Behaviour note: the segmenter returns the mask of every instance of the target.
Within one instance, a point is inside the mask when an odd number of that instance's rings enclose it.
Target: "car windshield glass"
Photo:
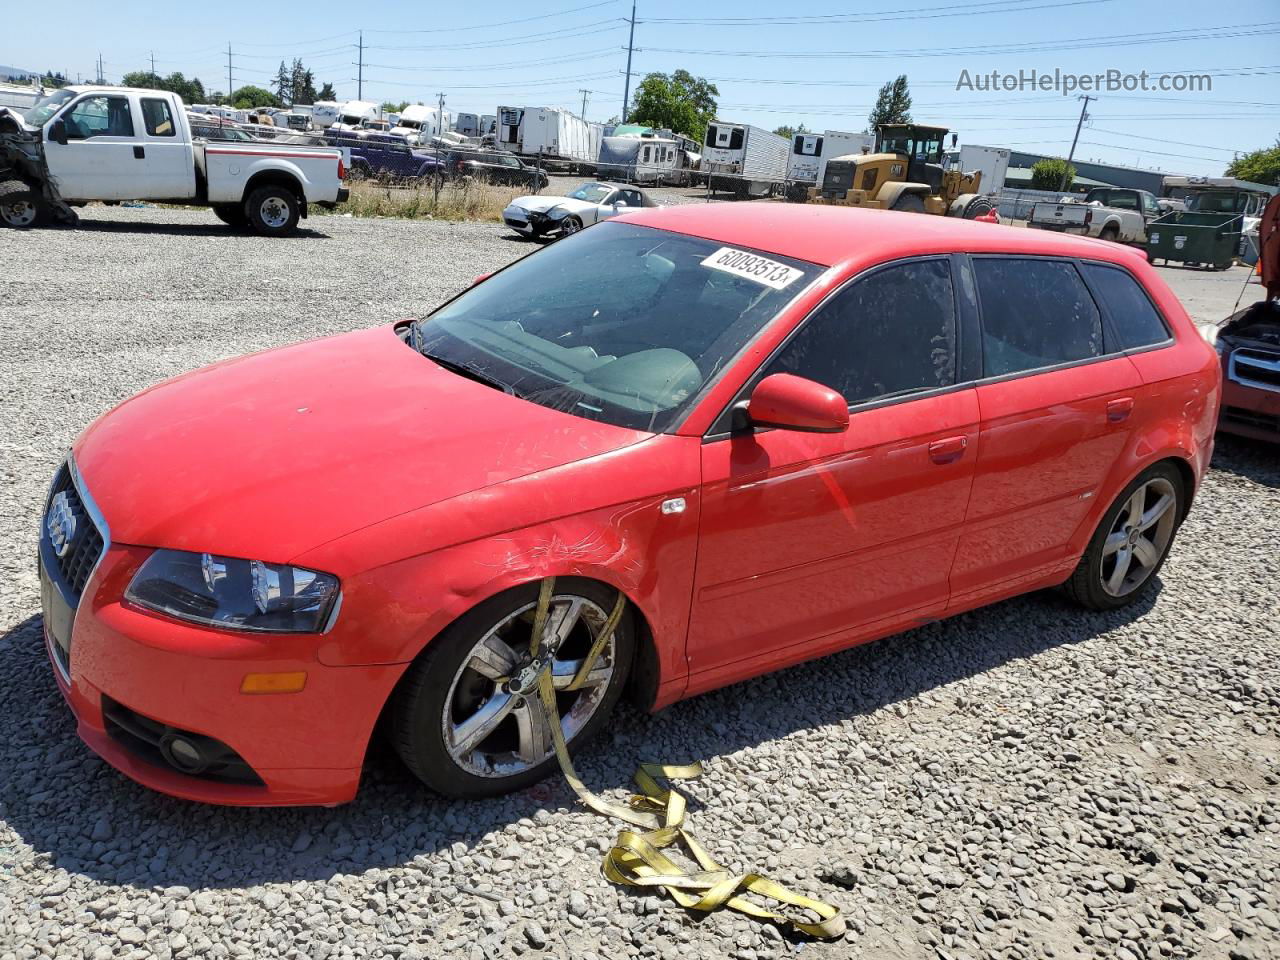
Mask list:
[[[39,100],[23,114],[24,121],[32,127],[41,127],[65,104],[71,100],[75,95],[71,90],[61,89]]]
[[[417,342],[423,353],[482,374],[529,401],[586,418],[637,429],[661,431],[676,423],[705,385],[717,375],[739,350],[823,269],[814,264],[642,226],[609,221],[544,248],[471,289],[419,323]]]
[[[571,198],[593,203],[600,203],[612,192],[611,188],[596,183],[587,183],[570,192],[566,196]]]

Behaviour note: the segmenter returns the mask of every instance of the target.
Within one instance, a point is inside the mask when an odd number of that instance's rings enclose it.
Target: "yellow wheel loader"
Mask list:
[[[909,124],[882,124],[877,127],[875,152],[841,156],[828,160],[822,184],[809,190],[810,202],[962,217],[970,220],[996,209],[995,197],[980,195],[981,172],[967,173],[945,169],[942,162],[943,143],[948,133],[946,128]]]

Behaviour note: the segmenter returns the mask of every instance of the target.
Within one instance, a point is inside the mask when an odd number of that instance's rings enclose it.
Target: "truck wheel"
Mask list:
[[[45,202],[40,193],[21,180],[12,179],[0,181],[0,221],[8,226],[18,228],[28,228],[39,224],[45,217]]]
[[[984,216],[996,209],[995,203],[991,198],[984,196],[975,197],[966,204],[961,214],[962,218],[971,220],[980,216]]]
[[[249,196],[245,206],[249,224],[255,232],[261,235],[277,237],[291,234],[296,227],[300,214],[299,204],[296,196],[287,188],[277,185],[268,185],[254,190]]]
[[[1116,242],[1118,237],[1118,229],[1114,224],[1106,226],[1100,233],[1099,236],[1100,239],[1111,242]]]
[[[917,194],[902,194],[895,201],[891,208],[892,210],[897,211],[917,213],[925,214],[925,206],[923,201]]]
[[[235,204],[217,204],[212,206],[213,213],[224,223],[234,228],[243,229],[249,224],[243,206]]]

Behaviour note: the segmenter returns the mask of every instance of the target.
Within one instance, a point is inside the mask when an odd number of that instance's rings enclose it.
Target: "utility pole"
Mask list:
[[[359,31],[358,54],[358,93],[357,100],[363,100],[363,95],[362,89],[363,85],[363,45],[362,30]]]
[[[151,75],[153,79],[157,77],[155,65],[154,51],[151,51],[150,57],[151,69]]]
[[[99,86],[105,83],[102,55],[99,51],[97,62],[97,73],[96,82]]]
[[[1081,113],[1077,125],[1070,150],[1067,160],[1067,167],[1064,171],[1063,177],[1059,188],[1059,192],[1065,191],[1068,185],[1067,182],[1070,177],[1070,168],[1078,140],[1079,135],[1083,122],[1088,118],[1087,107],[1089,101],[1097,98],[1087,95],[1080,95],[1083,101]]]
[[[227,91],[227,101],[228,105],[233,105],[232,96],[233,89],[232,62],[232,52],[231,43],[228,41],[227,58],[227,74],[228,78]]]
[[[580,118],[585,121],[585,111],[587,103],[587,99],[590,92],[588,89],[579,88],[579,92],[583,94],[582,109],[581,108]]]
[[[632,57],[634,45],[634,32],[636,17],[636,4],[634,0],[630,21],[630,29],[625,83],[624,90],[624,101],[621,116],[622,124],[627,122],[632,63]]]

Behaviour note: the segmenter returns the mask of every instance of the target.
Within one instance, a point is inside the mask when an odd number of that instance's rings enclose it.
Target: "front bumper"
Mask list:
[[[503,212],[503,220],[505,224],[513,229],[523,232],[532,230],[539,233],[548,233],[558,231],[562,224],[563,218],[554,218],[543,212],[529,211],[513,204],[507,207]]]
[[[320,638],[313,635],[254,635],[200,628],[138,610],[122,602],[128,582],[151,551],[145,548],[112,544],[107,549],[78,602],[73,607],[57,570],[46,562],[43,540],[40,567],[46,646],[59,687],[75,715],[79,737],[111,766],[145,786],[181,798],[228,805],[338,805],[354,798],[366,749],[379,713],[406,664],[336,668],[321,664],[314,653]],[[249,769],[251,776],[190,775],[166,762],[155,748],[127,731],[172,729],[223,745]],[[293,694],[242,694],[239,689],[246,673],[306,672],[305,688]],[[136,722],[120,725],[121,709]],[[54,635],[69,629],[69,638]]]
[[[1260,386],[1240,382],[1237,378],[1239,369],[1231,363],[1233,349],[1227,351],[1223,359],[1224,374],[1223,381],[1223,396],[1218,427],[1220,431],[1280,444],[1280,387]]]

